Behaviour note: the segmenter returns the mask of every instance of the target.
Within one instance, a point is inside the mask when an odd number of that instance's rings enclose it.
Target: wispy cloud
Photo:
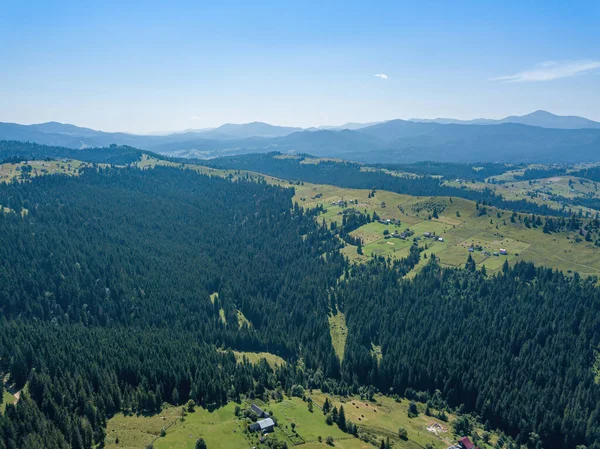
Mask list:
[[[380,73],[373,75],[378,78],[386,80],[388,79],[388,75],[387,75],[383,73]]]
[[[194,120],[202,120],[205,118],[198,116],[191,116],[191,119]]]
[[[537,82],[548,81],[570,77],[600,68],[600,61],[588,60],[578,60],[576,61],[547,61],[537,65],[534,69],[527,70],[511,75],[494,78],[490,81],[498,81],[518,83],[521,82]]]

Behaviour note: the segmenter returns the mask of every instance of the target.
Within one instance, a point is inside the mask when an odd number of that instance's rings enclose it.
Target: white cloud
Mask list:
[[[373,75],[378,78],[386,80],[387,78],[388,80],[388,75],[387,75],[383,73],[380,73]]]
[[[202,120],[205,118],[198,116],[192,116],[191,119],[194,120]]]
[[[600,61],[586,60],[580,60],[578,61],[547,61],[537,65],[535,68],[517,73],[512,75],[499,77],[491,79],[491,81],[501,81],[514,83],[523,82],[534,82],[549,81],[573,76],[594,70],[600,68]]]

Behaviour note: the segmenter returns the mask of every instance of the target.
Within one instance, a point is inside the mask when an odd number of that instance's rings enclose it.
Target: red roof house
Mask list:
[[[468,437],[464,437],[459,440],[459,443],[463,449],[474,449],[475,447],[475,446],[470,440]]]

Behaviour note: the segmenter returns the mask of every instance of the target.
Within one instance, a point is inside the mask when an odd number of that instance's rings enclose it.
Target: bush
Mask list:
[[[401,439],[403,440],[407,440],[408,438],[408,434],[407,430],[403,427],[400,427],[398,430],[398,434]]]
[[[411,401],[409,404],[408,411],[408,417],[411,418],[417,417],[419,414],[417,406],[415,402]]]
[[[334,446],[334,438],[331,436],[327,436],[326,439],[326,444],[331,445],[329,446]]]
[[[468,418],[464,415],[458,417],[453,423],[453,428],[456,435],[469,436],[472,432],[472,427],[470,422]]]
[[[291,395],[294,396],[302,398],[304,395],[304,388],[300,385],[293,385],[291,388]]]

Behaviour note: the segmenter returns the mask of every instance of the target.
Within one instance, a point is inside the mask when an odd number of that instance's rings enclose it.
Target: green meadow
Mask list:
[[[509,219],[513,213],[491,207],[485,207],[485,213],[477,209],[474,202],[458,198],[440,197],[416,197],[377,190],[374,197],[369,198],[370,190],[348,189],[327,185],[304,184],[296,187],[295,201],[308,208],[322,204],[327,211],[317,219],[341,223],[343,208],[332,203],[341,200],[358,200],[358,204],[347,205],[362,212],[375,213],[381,218],[399,220],[400,225],[371,222],[352,232],[354,236],[361,238],[364,243],[362,256],[358,255],[354,246],[348,245],[341,251],[352,260],[359,261],[368,259],[372,255],[399,258],[405,257],[414,238],[428,257],[433,253],[445,266],[463,267],[470,253],[479,267],[485,265],[487,270],[498,271],[506,259],[510,264],[523,259],[567,272],[576,271],[583,275],[600,275],[600,248],[579,238],[577,233],[566,233],[544,234],[541,228],[527,228],[518,218],[514,223]],[[385,238],[383,233],[386,229],[392,234],[395,230],[399,233],[409,230],[415,232],[409,239]],[[425,232],[434,233],[444,241],[424,237]],[[432,204],[439,210],[437,219],[432,217]],[[493,255],[501,249],[507,249],[507,255]],[[469,246],[482,250],[469,253]]]
[[[412,418],[408,416],[409,401],[405,399],[395,399],[377,394],[371,402],[358,396],[338,397],[316,390],[305,394],[305,400],[297,397],[285,397],[279,401],[247,400],[240,404],[230,403],[223,407],[211,410],[198,407],[181,419],[181,407],[167,406],[161,413],[151,416],[126,416],[120,413],[109,420],[106,447],[110,449],[142,449],[152,444],[155,449],[193,449],[197,440],[203,437],[209,449],[250,448],[265,448],[272,439],[286,442],[289,447],[297,446],[308,449],[331,447],[325,442],[328,436],[333,438],[335,447],[343,449],[364,449],[378,447],[380,440],[389,438],[394,448],[422,449],[429,447],[436,449],[444,449],[456,442],[458,436],[453,433],[452,423],[457,417],[447,412],[447,422],[425,414],[425,404],[417,403],[419,415]],[[274,431],[261,441],[259,433],[246,431],[249,420],[235,414],[235,408],[248,409],[253,402],[272,415],[277,423]],[[359,429],[359,438],[343,432],[334,424],[328,425],[321,409],[326,398],[338,409],[344,408],[346,419],[356,424]],[[401,439],[397,433],[401,427],[407,430],[407,440]],[[481,435],[484,429],[476,423],[475,432]],[[479,442],[482,449],[491,449],[485,443]],[[309,409],[308,398],[313,401],[313,411]],[[161,436],[163,427],[166,432]],[[431,428],[436,425],[436,432]],[[493,434],[491,442],[496,438]]]

